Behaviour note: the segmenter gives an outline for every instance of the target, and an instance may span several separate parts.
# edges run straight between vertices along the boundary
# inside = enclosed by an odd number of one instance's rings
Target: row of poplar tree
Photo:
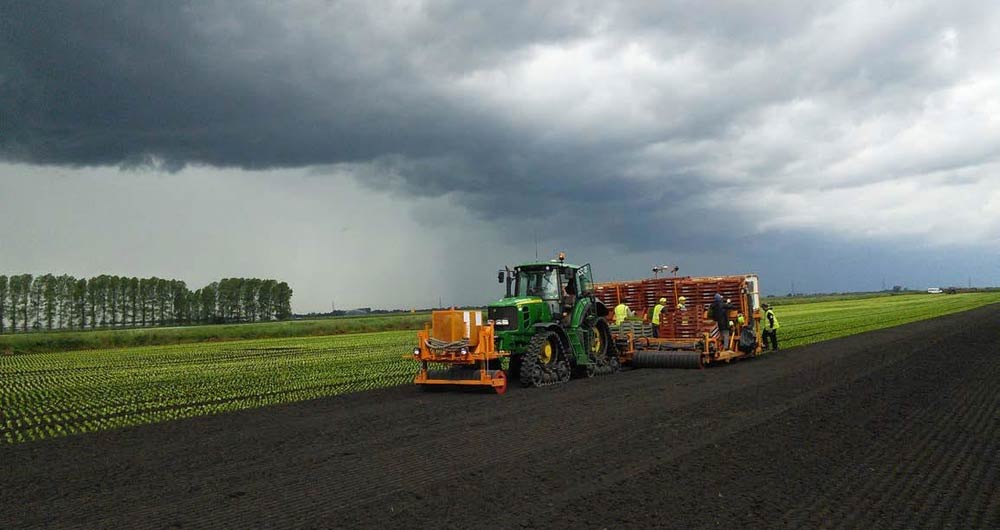
[[[85,329],[266,321],[290,319],[292,290],[287,283],[269,279],[239,278],[224,279],[191,292],[183,281],[158,278],[143,278],[103,275],[87,279],[77,279],[71,276],[21,274],[9,276],[0,275],[0,333],[36,330]]]

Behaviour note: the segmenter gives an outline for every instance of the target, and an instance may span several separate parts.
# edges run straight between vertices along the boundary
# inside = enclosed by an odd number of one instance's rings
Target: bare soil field
[[[1000,307],[993,305],[966,312],[773,353],[758,359],[702,370],[639,370],[550,388],[509,391],[505,396],[471,392],[428,392],[409,386],[0,448],[0,528],[595,528],[1000,528]]]

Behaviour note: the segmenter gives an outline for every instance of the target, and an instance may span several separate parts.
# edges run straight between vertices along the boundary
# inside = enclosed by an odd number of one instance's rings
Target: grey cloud
[[[70,2],[65,4],[29,2],[16,6],[3,19],[5,40],[2,55],[15,72],[5,84],[13,116],[1,126],[3,152],[15,160],[76,165],[116,164],[154,155],[167,160],[249,168],[297,166],[336,161],[369,159],[387,152],[433,153],[468,128],[440,99],[422,90],[418,79],[373,77],[364,63],[376,54],[365,53],[378,42],[365,42],[362,50],[349,42],[325,41],[305,50],[269,18],[261,5],[187,4],[135,2]],[[347,13],[342,27],[352,24]],[[382,67],[395,72],[397,64]]]
[[[0,157],[35,164],[153,166],[174,172],[190,163],[249,169],[297,167],[351,173],[368,187],[405,197],[452,196],[456,204],[482,219],[511,226],[510,237],[542,229],[546,234],[583,225],[566,236],[572,243],[603,242],[635,252],[673,246],[696,252],[753,235],[752,222],[767,211],[754,197],[763,187],[810,186],[821,189],[985,163],[994,155],[987,149],[959,149],[926,158],[890,145],[885,156],[902,162],[861,167],[841,176],[824,173],[865,146],[854,145],[857,126],[883,115],[891,129],[923,113],[927,97],[977,73],[975,62],[998,12],[974,2],[901,2],[897,3],[787,2],[766,4],[684,2],[530,2],[516,8],[505,2],[429,2],[425,4],[305,1],[287,4],[219,1],[213,2],[7,2],[0,12],[1,113]],[[518,94],[519,69],[544,48],[568,49],[597,42],[596,58],[612,62],[633,44],[647,55],[636,66],[595,75],[595,87],[580,87],[612,100],[591,106],[586,96],[532,106],[550,90]],[[791,114],[782,137],[760,137],[781,108],[797,101],[819,101],[820,113],[805,120]],[[942,32],[956,30],[959,55],[943,66],[934,62]],[[469,78],[493,73],[498,82],[469,86]],[[586,75],[587,64],[568,64],[566,74]],[[617,93],[613,83],[634,74]]]

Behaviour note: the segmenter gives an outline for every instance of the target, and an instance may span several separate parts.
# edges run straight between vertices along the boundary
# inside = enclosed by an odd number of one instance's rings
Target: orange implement
[[[420,363],[421,368],[413,381],[419,385],[490,386],[498,395],[506,392],[507,378],[501,366],[502,358],[508,356],[507,352],[495,350],[494,329],[491,324],[483,324],[482,313],[478,311],[442,310],[432,312],[432,324],[417,333],[418,346],[414,348],[412,358]]]

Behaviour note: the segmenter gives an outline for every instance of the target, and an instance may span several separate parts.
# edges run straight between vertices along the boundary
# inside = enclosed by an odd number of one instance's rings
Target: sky
[[[183,279],[193,289],[223,277],[262,277],[289,281],[297,313],[359,307],[399,308],[481,304],[502,294],[495,270],[565,251],[571,263],[592,263],[597,281],[648,278],[652,265],[676,264],[684,276],[759,273],[764,293],[865,291],[894,286],[1000,286],[1000,4],[977,1],[777,1],[773,2],[611,1],[466,2],[446,1],[215,0],[186,2],[5,0],[0,5],[0,274],[53,272],[85,277],[102,273]]]

